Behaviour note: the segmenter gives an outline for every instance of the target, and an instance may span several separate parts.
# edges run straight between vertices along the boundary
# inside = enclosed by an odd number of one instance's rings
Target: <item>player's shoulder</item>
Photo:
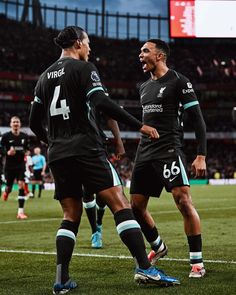
[[[41,80],[42,79],[46,76],[47,78],[48,73],[56,71],[60,71],[60,70],[67,73],[67,74],[71,73],[84,71],[86,69],[96,69],[95,65],[92,62],[80,60],[73,58],[69,57],[65,57],[57,60],[43,72],[40,76]]]
[[[65,71],[67,71],[68,68],[70,72],[71,70],[71,74],[74,75],[74,74],[80,77],[82,76],[84,77],[88,75],[97,75],[98,73],[98,71],[96,67],[92,62],[79,60],[74,59],[73,61],[70,61],[71,63],[69,67],[67,67]]]
[[[85,61],[72,58],[67,58],[65,61],[65,66],[75,68],[83,68],[88,62]]]
[[[80,61],[81,63],[81,67],[85,68],[83,69],[89,69],[87,70],[92,71],[96,70],[97,72],[97,68],[96,67],[92,62],[88,61]]]
[[[29,137],[27,133],[21,131],[20,134],[21,137],[24,138],[28,138]]]
[[[8,131],[4,133],[0,136],[3,138],[7,138],[11,136],[12,132],[10,131]]]
[[[183,74],[172,69],[171,68],[170,72],[172,76],[173,77],[177,79],[177,81],[185,81],[183,82],[188,81],[190,80]]]
[[[94,68],[95,66],[92,62],[88,61],[80,60],[72,58],[67,58],[64,60],[65,66],[75,68],[81,69],[86,68]],[[57,62],[60,63],[60,60]]]
[[[140,85],[140,91],[144,88],[151,83],[151,78],[150,78],[144,82]]]

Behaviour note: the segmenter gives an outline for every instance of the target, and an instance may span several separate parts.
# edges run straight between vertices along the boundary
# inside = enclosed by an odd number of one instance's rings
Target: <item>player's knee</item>
[[[126,209],[131,207],[129,202],[124,193],[123,192],[122,187],[116,186],[117,187],[112,187],[106,190],[99,192],[99,196],[100,200],[109,207],[113,214],[123,209]]]
[[[82,204],[82,202],[78,202],[75,200],[70,198],[66,198],[61,201],[61,204],[64,216],[64,219],[73,222],[80,222],[82,214],[83,209]]]
[[[77,223],[79,224],[81,220],[81,214],[77,212],[70,212],[66,211],[68,212],[64,212],[64,219],[69,221],[72,222]]]

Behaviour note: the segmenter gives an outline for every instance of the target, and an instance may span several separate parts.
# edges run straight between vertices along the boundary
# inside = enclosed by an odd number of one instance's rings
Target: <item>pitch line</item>
[[[59,218],[50,218],[40,219],[36,219],[20,220],[8,221],[0,222],[0,224],[9,224],[20,223],[24,222],[25,223],[40,222],[51,221],[62,220],[63,217]]]
[[[6,224],[23,223],[23,222],[26,223],[38,222],[53,221],[60,220],[64,217],[60,217],[56,218],[51,218],[37,219],[19,220],[21,221],[17,220],[5,221],[0,222],[0,226],[2,224]],[[235,209],[236,207],[232,207],[234,206],[230,207],[224,207],[218,208],[220,207],[214,208],[207,208],[197,209],[198,212],[205,211],[223,210],[226,210]],[[178,209],[174,210],[169,210],[157,212],[152,212],[152,215],[157,215],[173,213],[178,213]],[[106,216],[103,218],[107,218],[112,217],[112,215],[110,216]]]
[[[73,256],[88,257],[104,258],[117,259],[134,259],[130,256],[120,255],[113,255],[99,254],[79,253],[73,253]],[[0,249],[0,253],[7,253],[26,254],[45,255],[56,255],[56,252],[39,251],[23,250],[16,250]],[[236,261],[213,260],[212,260],[204,260],[204,262],[209,263],[229,264],[236,264]],[[189,260],[190,259],[172,258],[161,258],[161,260],[168,261],[173,261],[188,262]]]

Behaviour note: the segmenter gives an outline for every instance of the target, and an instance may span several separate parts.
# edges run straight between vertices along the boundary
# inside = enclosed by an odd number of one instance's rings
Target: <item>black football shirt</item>
[[[11,131],[2,135],[1,144],[3,152],[6,156],[5,167],[5,169],[16,169],[20,167],[25,164],[24,160],[25,152],[29,147],[29,139],[28,135],[22,132],[19,133],[19,135],[15,135]],[[7,155],[7,151],[12,147],[16,150],[16,154],[12,156]]]
[[[150,79],[141,85],[140,90],[140,98],[142,107],[143,123],[156,128],[159,133],[160,137],[158,140],[152,141],[145,135],[142,136],[137,152],[136,161],[146,161],[163,158],[169,155],[182,147],[183,135],[183,114],[184,110],[190,107],[193,107],[199,104],[195,93],[191,83],[188,78],[177,72],[169,69],[167,73],[157,80]]]
[[[49,162],[77,155],[86,155],[104,150],[103,143],[101,138],[99,129],[96,123],[95,110],[90,101],[90,95],[96,91],[104,91],[97,69],[92,63],[78,60],[71,58],[62,58],[57,61],[48,68],[40,77],[35,89],[35,97],[34,101],[43,105],[46,115],[46,124],[48,129],[49,151]]]

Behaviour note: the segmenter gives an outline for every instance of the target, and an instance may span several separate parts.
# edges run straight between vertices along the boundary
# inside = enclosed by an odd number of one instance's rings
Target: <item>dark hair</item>
[[[82,41],[85,37],[84,33],[86,32],[80,27],[74,26],[69,26],[67,27],[66,27],[60,32],[56,38],[54,38],[54,43],[61,48],[68,48],[72,46],[77,39],[78,41],[78,39]]]
[[[169,46],[165,41],[158,39],[150,39],[146,42],[150,42],[155,44],[157,48],[164,52],[164,53],[166,56],[167,58],[170,54],[170,50]]]

